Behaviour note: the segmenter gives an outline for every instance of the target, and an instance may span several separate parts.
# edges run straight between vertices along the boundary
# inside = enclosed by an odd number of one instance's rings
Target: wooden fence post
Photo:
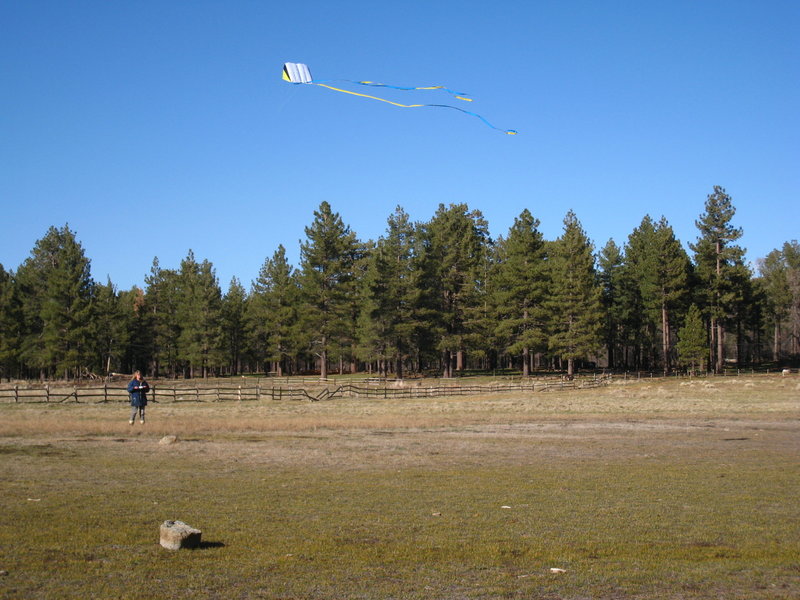
[[[73,389],[73,394],[75,398],[76,403],[78,403],[79,402],[78,397],[78,390],[77,386],[74,386]]]
[[[18,384],[15,384],[14,389],[15,403],[18,403],[19,401],[19,393]]]
[[[50,399],[50,389],[49,384],[47,384],[45,385],[46,403],[49,403]]]

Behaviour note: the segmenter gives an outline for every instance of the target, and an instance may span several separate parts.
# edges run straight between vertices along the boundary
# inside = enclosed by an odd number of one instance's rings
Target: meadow
[[[286,401],[150,404],[147,424],[130,426],[125,404],[0,404],[0,598],[64,598],[487,599],[492,598],[591,599],[790,599],[800,593],[800,377],[758,376],[632,381],[595,389],[399,400],[345,398],[324,402]],[[160,523],[180,519],[204,531],[202,548],[168,552],[157,543]],[[178,436],[175,444],[158,443],[167,435]]]

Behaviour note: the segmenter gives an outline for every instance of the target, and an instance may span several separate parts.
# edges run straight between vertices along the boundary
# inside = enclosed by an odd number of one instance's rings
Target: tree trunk
[[[568,358],[567,363],[567,377],[570,381],[574,378],[574,358]]]
[[[323,348],[320,355],[320,380],[326,380],[328,375],[327,366],[327,361],[328,355],[327,350],[324,346],[326,341],[323,335]]]
[[[724,326],[721,321],[717,321],[717,364],[716,368],[718,373],[722,373],[724,369],[724,349],[725,331]]]
[[[530,376],[530,365],[529,348],[525,347],[522,353],[522,360],[523,364],[522,369],[522,376],[526,378]]]
[[[662,305],[662,357],[664,373],[665,375],[669,373],[670,367],[670,358],[669,354],[670,350],[670,332],[669,317],[667,309],[665,305]]]
[[[778,362],[780,359],[780,323],[776,320],[774,325],[773,342],[773,361]]]
[[[717,333],[717,327],[716,318],[711,317],[709,331],[709,340],[710,342],[709,347],[708,360],[709,370],[716,370],[717,363],[716,356],[717,347],[716,343]]]

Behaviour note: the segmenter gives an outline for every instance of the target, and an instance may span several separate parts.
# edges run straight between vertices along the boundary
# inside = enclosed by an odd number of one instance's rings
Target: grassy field
[[[0,598],[347,598],[740,599],[800,598],[800,377],[756,376],[694,380],[646,381],[564,393],[387,401],[350,399],[327,402],[160,404],[148,406],[148,424],[130,427],[125,404],[0,405]],[[159,524],[178,518],[204,531],[202,548],[170,552],[158,546]],[[165,435],[178,435],[177,444],[158,444]]]

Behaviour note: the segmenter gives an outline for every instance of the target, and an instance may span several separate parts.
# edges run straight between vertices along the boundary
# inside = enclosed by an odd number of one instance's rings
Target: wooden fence
[[[368,398],[401,399],[522,392],[533,393],[557,390],[591,388],[607,384],[611,378],[607,376],[599,376],[591,378],[569,381],[563,380],[508,382],[477,385],[454,384],[429,386],[415,385],[411,383],[404,385],[382,384],[353,384],[309,386],[305,384],[298,386],[257,386],[173,387],[153,385],[148,395],[150,401],[158,403],[181,402],[270,401],[298,400],[315,401],[333,400],[337,398]],[[0,390],[0,403],[92,403],[127,402],[129,398],[126,388],[106,384],[98,386],[71,386],[45,385],[37,387],[15,385]]]

